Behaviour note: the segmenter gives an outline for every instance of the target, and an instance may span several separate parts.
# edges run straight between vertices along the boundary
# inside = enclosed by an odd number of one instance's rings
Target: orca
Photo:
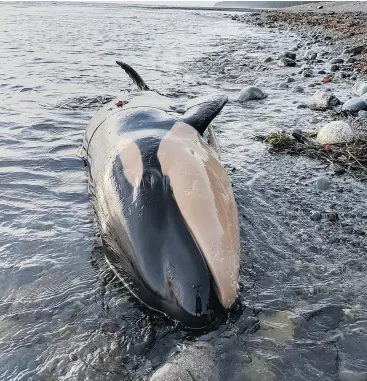
[[[228,99],[226,95],[218,94],[186,100],[170,98],[150,89],[136,71],[125,63],[117,61],[118,65],[128,74],[138,88],[136,92],[120,94],[117,98],[102,107],[92,118],[86,130],[82,150],[89,177],[89,191],[102,239],[106,248],[106,260],[116,274],[133,295],[151,309],[158,311],[190,328],[202,328],[211,324],[217,316],[229,309],[237,300],[239,268],[240,244],[237,208],[228,174],[220,162],[219,147],[215,133],[210,124],[223,108]]]

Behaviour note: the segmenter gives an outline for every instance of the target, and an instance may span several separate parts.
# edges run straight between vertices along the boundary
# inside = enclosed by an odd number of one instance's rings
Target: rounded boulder
[[[263,99],[267,97],[267,93],[266,95],[263,90],[262,91],[259,87],[253,86],[248,86],[244,88],[243,88],[240,93],[237,101],[244,102],[251,100],[259,100]]]
[[[354,133],[349,124],[343,121],[332,121],[323,126],[318,133],[316,139],[317,143],[322,144],[330,144],[347,143],[353,141],[356,137]]]

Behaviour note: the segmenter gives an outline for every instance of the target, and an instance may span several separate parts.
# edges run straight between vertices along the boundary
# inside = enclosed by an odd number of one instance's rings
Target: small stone
[[[296,85],[298,86],[294,86],[292,91],[295,93],[304,93],[304,88],[302,86]]]
[[[309,77],[311,77],[313,73],[311,69],[306,69],[302,72],[302,76],[306,78]]]
[[[317,7],[317,9],[321,9],[325,8],[321,5]]]
[[[355,58],[351,57],[349,57],[346,62],[349,63],[355,63],[357,60]]]
[[[357,98],[353,98],[348,100],[342,107],[342,111],[367,111],[367,100],[361,97]]]
[[[319,69],[318,74],[326,74],[326,71],[324,70],[320,70]]]
[[[286,80],[287,83],[295,82],[295,78],[291,77],[287,77]]]
[[[333,64],[339,64],[344,63],[344,60],[341,58],[333,58],[335,59],[331,59],[330,63]]]
[[[334,95],[334,94],[329,91],[322,91],[318,90],[313,96],[311,101],[316,107],[329,108],[337,106],[343,103]]]
[[[337,64],[333,64],[332,66],[331,64],[330,70],[333,72],[335,72],[339,70],[339,66]]]
[[[299,109],[303,109],[307,108],[307,105],[303,103],[301,103],[296,106],[298,110]]]
[[[367,111],[363,110],[362,110],[358,112],[358,117],[363,118],[367,118]]]
[[[293,52],[288,51],[284,52],[283,56],[288,58],[292,60],[296,60],[296,54]]]
[[[284,89],[289,88],[289,85],[286,83],[280,83],[279,86],[279,88]]]
[[[320,221],[322,219],[322,215],[321,212],[317,211],[316,211],[312,212],[312,213],[310,217],[312,221]]]
[[[334,222],[336,222],[339,218],[339,216],[337,212],[327,212],[326,215],[329,220],[329,221]]]
[[[268,57],[266,58],[265,58],[263,62],[266,63],[268,63],[274,60],[273,59],[272,57]]]
[[[330,144],[347,143],[352,141],[356,138],[355,134],[348,123],[341,121],[332,121],[323,126],[318,133],[316,139],[317,143],[322,144],[326,144],[324,145]]]
[[[296,66],[296,62],[290,58],[284,57],[278,61],[278,66],[285,67],[292,67]]]
[[[324,191],[330,188],[331,184],[330,180],[326,177],[318,177],[314,182],[314,186],[316,190],[320,191]]]
[[[335,166],[334,170],[334,174],[338,176],[343,175],[346,171],[345,169],[339,166]]]
[[[267,96],[259,87],[253,86],[248,86],[241,90],[237,101],[244,102],[251,100],[260,100],[266,98]]]
[[[317,56],[317,53],[311,50],[307,50],[304,55],[304,59],[309,60],[311,61],[316,60]]]

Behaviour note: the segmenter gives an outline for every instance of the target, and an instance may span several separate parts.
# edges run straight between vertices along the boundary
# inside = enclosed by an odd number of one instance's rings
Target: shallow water
[[[168,361],[152,378],[156,380],[270,380],[366,380],[367,360],[366,193],[365,186],[348,177],[336,177],[320,163],[300,158],[269,155],[262,143],[252,140],[251,136],[270,129],[299,127],[312,130],[311,117],[326,118],[319,113],[296,108],[293,102],[305,100],[314,90],[306,88],[305,95],[278,88],[278,83],[294,69],[280,68],[263,72],[253,69],[270,52],[280,52],[298,41],[295,36],[253,28],[225,19],[220,12],[200,11],[131,9],[114,5],[89,5],[2,3],[0,18],[1,103],[0,140],[1,233],[0,240],[0,380],[145,380],[158,367]],[[116,58],[123,60],[135,67],[149,85],[167,95],[188,97],[222,91],[229,93],[230,101],[214,124],[222,147],[222,158],[231,175],[240,215],[242,247],[241,281],[243,285],[240,297],[246,307],[243,313],[211,332],[192,334],[141,307],[114,278],[105,265],[91,206],[88,199],[86,173],[78,154],[86,124],[101,104],[120,91],[132,89],[130,81],[115,63]],[[258,81],[270,95],[267,99],[242,106],[234,101],[241,87]],[[339,220],[333,223],[325,217],[318,223],[309,219],[313,210],[338,212]],[[312,180],[325,173],[331,177],[331,188],[323,192],[315,190]],[[338,87],[338,95],[346,99],[349,89]]]

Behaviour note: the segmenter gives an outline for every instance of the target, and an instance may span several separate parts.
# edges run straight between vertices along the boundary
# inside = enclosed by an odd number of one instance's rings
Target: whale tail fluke
[[[116,61],[116,62],[129,76],[137,86],[140,91],[147,91],[151,90],[149,88],[144,81],[136,71],[131,67],[125,63],[124,63],[120,61]]]

